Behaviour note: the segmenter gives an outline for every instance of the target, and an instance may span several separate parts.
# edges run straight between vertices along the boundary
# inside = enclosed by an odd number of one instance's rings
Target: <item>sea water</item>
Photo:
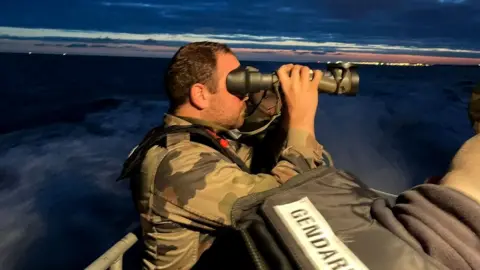
[[[0,264],[2,269],[82,269],[99,256],[128,231],[128,227],[137,219],[131,200],[127,181],[119,182],[115,181],[129,152],[150,128],[161,124],[168,105],[163,89],[163,75],[169,59],[150,58],[9,54],[0,54],[0,240]],[[468,100],[474,84],[480,81],[480,67],[443,66],[419,67],[359,66],[360,90],[356,97],[321,95],[316,120],[316,133],[318,141],[332,154],[336,167],[350,171],[371,187],[396,194],[424,181],[426,177],[443,174],[451,158],[464,141],[473,135],[467,113]],[[282,64],[277,62],[242,62],[256,67],[265,72],[272,72]],[[311,68],[325,68],[323,64],[310,63]]]

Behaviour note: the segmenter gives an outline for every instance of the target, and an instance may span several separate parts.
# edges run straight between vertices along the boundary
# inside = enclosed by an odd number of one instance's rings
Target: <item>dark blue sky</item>
[[[454,54],[476,58],[480,56],[480,0],[303,0],[293,1],[277,0],[255,1],[241,0],[219,1],[214,0],[202,2],[189,0],[179,1],[158,1],[152,0],[139,2],[112,0],[108,1],[90,0],[3,0],[0,8],[0,35],[15,36],[16,28],[28,28],[30,34],[34,28],[69,30],[96,31],[97,36],[112,36],[111,32],[142,34],[199,34],[217,38],[229,38],[223,34],[237,34],[231,37],[239,44],[246,40],[261,40],[268,37],[267,47],[285,47],[299,49],[306,47],[325,51],[328,48],[334,51],[339,48],[350,47],[349,51],[354,51],[352,44],[360,46],[358,51],[369,52],[381,52],[393,46],[401,46],[402,52],[412,49],[412,54],[432,54],[437,55]],[[169,41],[168,35],[155,38]],[[375,44],[377,47],[368,47],[367,44]],[[262,46],[258,43],[251,46],[256,47]],[[123,35],[115,37],[124,39]]]

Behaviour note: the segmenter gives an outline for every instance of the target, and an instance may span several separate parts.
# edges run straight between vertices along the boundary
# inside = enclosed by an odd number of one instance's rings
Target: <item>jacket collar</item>
[[[165,126],[182,125],[190,125],[194,124],[199,125],[206,127],[210,129],[216,133],[228,132],[229,130],[221,126],[211,122],[201,119],[182,116],[175,115],[166,113],[164,117],[164,120]]]

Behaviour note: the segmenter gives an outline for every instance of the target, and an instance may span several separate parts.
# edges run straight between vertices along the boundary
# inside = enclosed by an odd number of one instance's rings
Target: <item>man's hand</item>
[[[287,118],[288,124],[288,128],[296,128],[306,130],[314,135],[314,123],[318,102],[318,86],[323,75],[321,71],[317,70],[314,73],[313,79],[310,81],[310,68],[299,65],[288,64],[280,67],[277,72],[285,98]]]

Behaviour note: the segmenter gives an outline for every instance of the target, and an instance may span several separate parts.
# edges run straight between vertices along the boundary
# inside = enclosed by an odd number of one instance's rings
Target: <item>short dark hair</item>
[[[206,85],[212,92],[216,91],[217,86],[216,79],[217,53],[233,53],[227,45],[219,43],[206,41],[194,42],[183,46],[175,53],[168,66],[165,78],[165,86],[168,97],[170,101],[170,111],[174,111],[179,106],[187,102],[189,97],[190,89],[195,83],[201,83]]]

